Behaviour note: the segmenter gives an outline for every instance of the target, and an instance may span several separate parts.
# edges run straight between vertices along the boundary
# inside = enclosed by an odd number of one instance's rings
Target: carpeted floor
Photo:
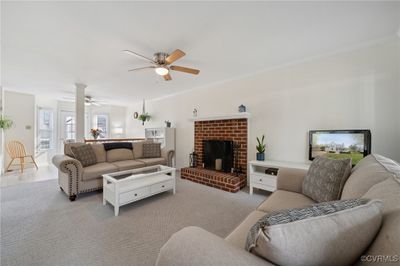
[[[122,207],[118,217],[114,217],[112,205],[102,206],[102,193],[94,192],[79,197],[76,201],[71,203],[59,189],[56,180],[36,182],[1,188],[1,265],[154,265],[159,250],[172,234],[186,226],[193,225],[201,227],[222,237],[228,234],[253,210],[265,199],[265,195],[250,195],[246,192],[230,193],[177,178],[177,193],[168,192]]]

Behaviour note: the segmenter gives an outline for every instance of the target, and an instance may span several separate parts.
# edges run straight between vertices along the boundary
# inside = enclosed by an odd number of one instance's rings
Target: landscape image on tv
[[[343,158],[352,158],[353,165],[357,164],[364,156],[364,145],[365,141],[364,139],[365,135],[362,133],[334,133],[334,134],[327,132],[316,132],[312,134],[312,140],[311,155],[314,159],[317,156],[326,156],[332,158],[338,159]]]

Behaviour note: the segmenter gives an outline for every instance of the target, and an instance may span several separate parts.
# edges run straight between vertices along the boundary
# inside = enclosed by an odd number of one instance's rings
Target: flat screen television
[[[355,165],[364,157],[371,153],[371,134],[370,130],[309,130],[309,160],[313,160],[316,156],[326,156],[332,158],[352,158],[352,164]]]

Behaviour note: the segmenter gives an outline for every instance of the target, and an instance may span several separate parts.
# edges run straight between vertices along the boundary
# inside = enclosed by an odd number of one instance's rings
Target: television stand
[[[279,168],[292,168],[308,170],[310,164],[304,163],[299,163],[279,161],[273,161],[269,160],[263,161],[254,161],[249,161],[250,181],[250,194],[253,195],[253,188],[256,188],[272,192],[276,190],[277,177],[278,171],[279,173]]]

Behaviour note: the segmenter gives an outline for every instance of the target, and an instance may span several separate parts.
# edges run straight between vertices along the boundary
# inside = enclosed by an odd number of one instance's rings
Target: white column
[[[75,85],[76,89],[75,107],[76,119],[76,141],[78,142],[82,142],[84,141],[85,133],[85,89],[87,86],[83,84],[76,83]]]

